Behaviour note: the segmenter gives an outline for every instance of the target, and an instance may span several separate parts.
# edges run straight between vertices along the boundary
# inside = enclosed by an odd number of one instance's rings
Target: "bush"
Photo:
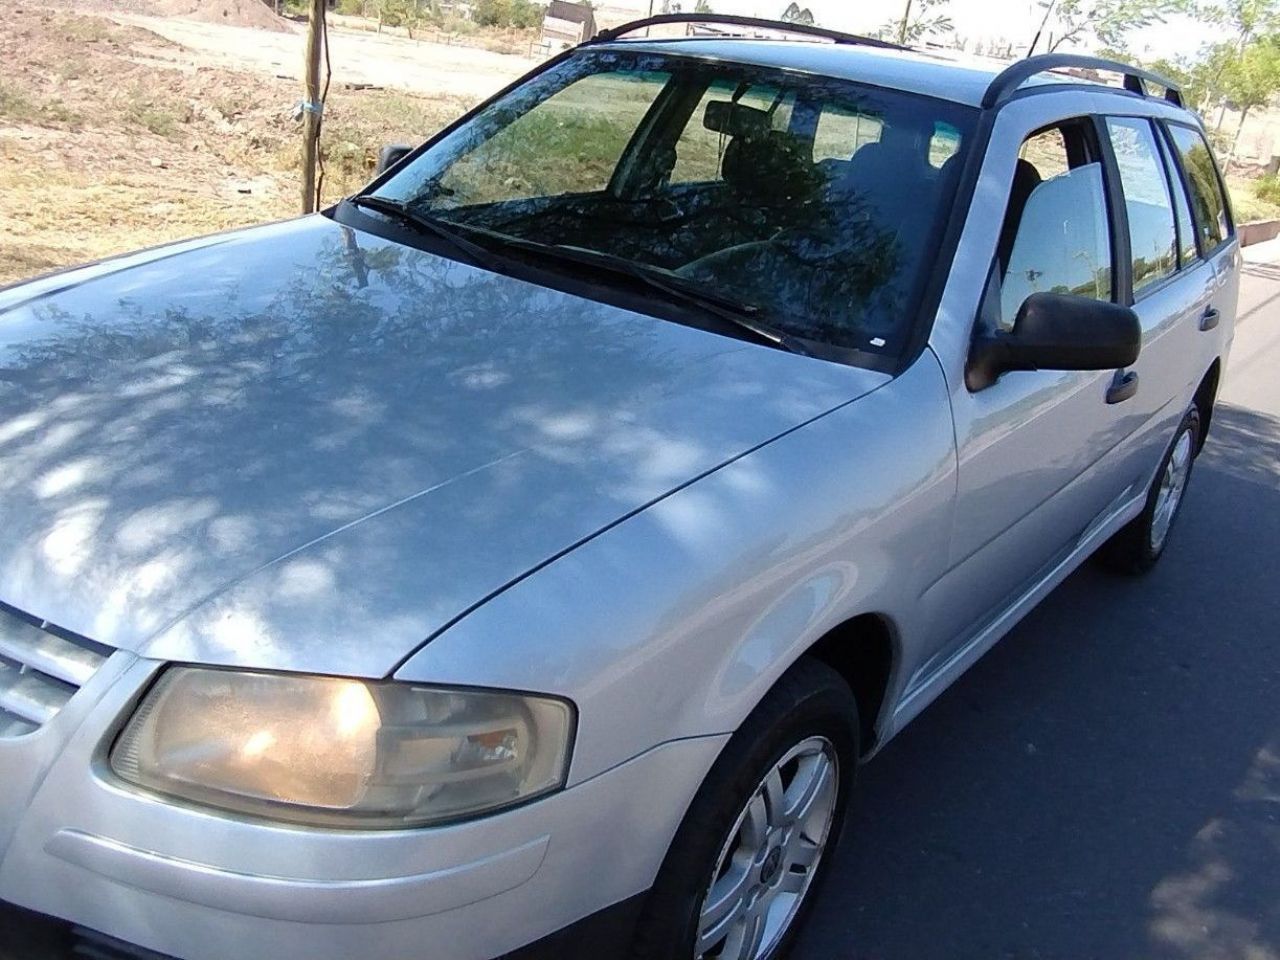
[[[1253,187],[1254,194],[1259,199],[1272,204],[1280,205],[1280,176],[1274,175],[1267,175],[1255,181]]]
[[[529,0],[478,0],[475,9],[475,22],[481,26],[528,28],[540,25],[545,9]]]

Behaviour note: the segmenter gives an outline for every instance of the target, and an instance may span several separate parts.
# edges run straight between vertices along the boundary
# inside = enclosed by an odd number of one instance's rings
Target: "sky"
[[[1006,39],[1025,47],[1034,35],[1044,11],[1036,0],[951,0],[946,9],[959,35],[978,40]],[[809,6],[820,25],[857,32],[872,32],[891,19],[900,19],[905,0],[801,0],[801,6]],[[1205,26],[1180,18],[1144,30],[1130,38],[1130,47],[1142,58],[1171,57],[1179,53],[1194,54],[1200,44],[1210,38]],[[787,4],[787,0],[710,0],[716,12],[777,18]]]

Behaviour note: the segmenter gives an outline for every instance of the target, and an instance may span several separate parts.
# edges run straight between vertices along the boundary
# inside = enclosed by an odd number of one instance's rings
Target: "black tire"
[[[704,897],[724,851],[736,834],[740,816],[766,777],[791,750],[813,737],[824,738],[834,749],[836,760],[836,801],[823,852],[785,934],[765,956],[769,960],[778,960],[786,954],[815,898],[839,841],[859,755],[859,727],[856,701],[846,682],[830,667],[808,658],[800,660],[774,687],[726,745],[691,804],[669,850],[638,921],[632,956],[636,960],[692,960]]]
[[[1185,488],[1190,479],[1201,435],[1201,415],[1194,405],[1188,409],[1162,459],[1149,490],[1143,511],[1105,543],[1096,554],[1102,565],[1116,572],[1131,575],[1142,574],[1152,569],[1166,549],[1178,516],[1185,501]],[[1189,452],[1182,493],[1176,501],[1172,515],[1162,536],[1157,535],[1156,516],[1161,497],[1161,491],[1170,463],[1185,436],[1189,436]]]

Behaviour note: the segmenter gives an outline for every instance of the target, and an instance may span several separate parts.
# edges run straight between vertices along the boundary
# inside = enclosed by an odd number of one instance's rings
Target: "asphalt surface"
[[[1110,576],[1087,565],[1062,586],[865,768],[850,828],[792,960],[1280,960],[1280,246],[1274,261],[1246,266],[1237,339],[1218,411],[1166,555],[1153,573],[1138,580]],[[58,932],[23,916],[0,914],[0,960],[64,960]]]

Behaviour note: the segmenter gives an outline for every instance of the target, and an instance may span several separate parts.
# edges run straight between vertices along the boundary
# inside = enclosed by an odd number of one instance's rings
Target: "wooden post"
[[[898,40],[899,45],[906,45],[912,4],[912,0],[906,0],[905,7],[900,25]]]
[[[311,0],[305,58],[305,91],[303,109],[302,189],[302,213],[312,213],[316,208],[316,187],[318,140],[321,120],[320,109],[320,64],[322,37],[327,0]]]

